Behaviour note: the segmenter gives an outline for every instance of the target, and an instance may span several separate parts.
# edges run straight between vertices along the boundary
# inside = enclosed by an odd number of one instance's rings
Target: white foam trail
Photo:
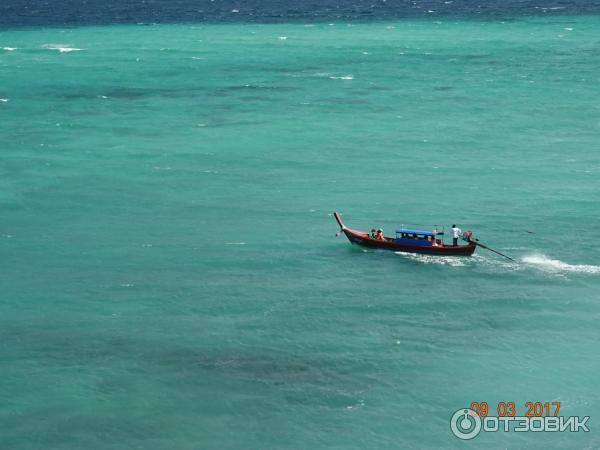
[[[559,260],[549,258],[542,254],[536,254],[523,257],[522,261],[527,264],[533,265],[544,270],[552,272],[567,272],[590,273],[594,274],[596,273],[600,273],[600,266],[592,265],[572,265]]]
[[[5,103],[9,101],[9,99],[4,98],[0,98],[0,102]]]
[[[59,51],[61,53],[66,53],[76,51],[80,51],[83,49],[67,46],[69,45],[61,44],[46,44],[42,46],[42,47],[46,49]]]
[[[17,48],[9,47],[3,47],[3,50],[8,51],[13,51],[17,50]]]
[[[224,244],[229,245],[246,245],[246,242],[227,242]]]
[[[397,255],[405,257],[412,260],[426,264],[432,264],[449,265],[455,267],[462,267],[466,265],[464,258],[449,256],[439,256],[433,255],[419,254],[404,252],[393,252]]]
[[[354,79],[353,75],[347,75],[343,76],[331,76],[328,78],[333,79],[346,80],[350,80]]]

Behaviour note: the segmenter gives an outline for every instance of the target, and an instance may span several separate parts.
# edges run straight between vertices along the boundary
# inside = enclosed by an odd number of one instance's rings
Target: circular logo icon
[[[452,416],[450,422],[450,427],[453,434],[458,438],[464,440],[469,440],[475,438],[480,433],[482,425],[480,417],[475,412],[470,409],[458,409]]]

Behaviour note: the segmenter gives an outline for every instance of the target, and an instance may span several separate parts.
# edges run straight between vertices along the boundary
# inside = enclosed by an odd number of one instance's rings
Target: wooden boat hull
[[[471,256],[474,252],[476,247],[476,243],[470,242],[466,245],[461,245],[455,246],[443,244],[434,246],[410,245],[396,242],[395,238],[386,237],[384,241],[371,238],[369,233],[363,231],[348,229],[342,222],[339,213],[334,212],[334,216],[339,225],[341,230],[352,244],[354,244],[369,248],[395,251],[443,256]]]

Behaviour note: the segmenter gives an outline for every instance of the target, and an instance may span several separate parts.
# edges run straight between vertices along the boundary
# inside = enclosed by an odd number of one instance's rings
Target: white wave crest
[[[339,80],[352,80],[354,79],[353,75],[346,75],[344,76],[329,76],[330,79]]]
[[[9,47],[3,47],[2,49],[6,51],[13,51],[17,50],[17,48]]]
[[[83,49],[67,46],[69,45],[61,44],[44,44],[42,47],[46,49],[59,51],[61,53],[66,53],[76,51],[80,51]]]
[[[600,266],[594,265],[572,265],[559,260],[549,258],[542,254],[536,254],[534,255],[524,256],[521,261],[523,262],[551,272],[570,272],[589,273],[593,274],[600,273]]]

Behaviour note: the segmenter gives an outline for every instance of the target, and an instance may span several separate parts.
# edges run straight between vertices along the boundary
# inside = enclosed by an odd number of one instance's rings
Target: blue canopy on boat
[[[396,233],[402,234],[400,233],[428,236],[434,236],[434,234],[432,231],[413,229],[403,228],[399,228],[401,229],[396,230]],[[436,231],[435,235],[440,235],[444,233],[440,231]]]

